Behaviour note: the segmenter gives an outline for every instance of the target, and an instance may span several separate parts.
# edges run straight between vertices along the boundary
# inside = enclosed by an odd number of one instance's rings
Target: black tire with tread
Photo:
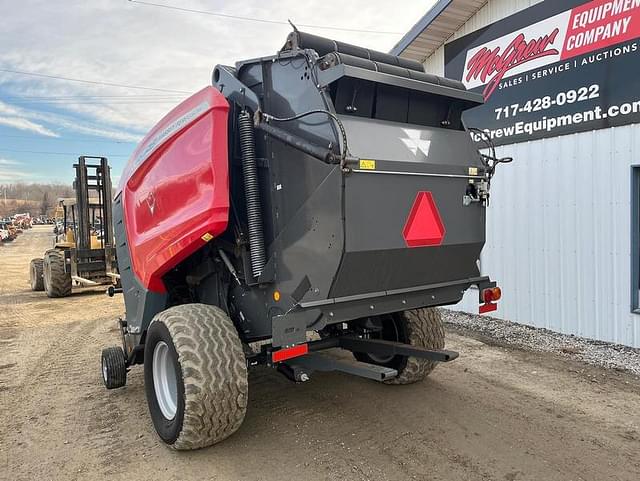
[[[127,372],[125,355],[123,349],[119,346],[102,349],[101,364],[103,381],[107,389],[113,389],[123,387],[126,383],[126,378]]]
[[[42,258],[35,258],[30,261],[30,283],[32,291],[44,291],[43,266],[43,262],[44,262]]]
[[[59,249],[51,249],[46,252],[44,256],[43,267],[43,285],[48,297],[55,298],[66,297],[71,295],[72,287],[72,280],[70,274],[65,271],[65,262],[64,251]]]
[[[156,315],[150,325],[146,338],[144,358],[145,389],[151,417],[156,431],[162,440],[173,448],[179,450],[189,450],[207,447],[223,440],[235,432],[243,422],[246,413],[248,396],[248,385],[246,361],[241,342],[235,327],[229,317],[218,307],[202,304],[185,304],[172,307]],[[155,345],[161,341],[167,343],[175,363],[178,395],[176,416],[171,420],[165,418],[159,408],[155,394],[152,363]]]
[[[386,332],[395,332],[394,337],[385,336],[380,337],[386,340],[401,342],[434,350],[442,350],[445,345],[445,332],[440,313],[436,308],[421,308],[393,313],[382,322],[394,322],[396,328]],[[414,383],[422,380],[434,370],[438,362],[413,357],[401,356],[395,356],[388,362],[380,363],[371,358],[368,354],[354,352],[354,356],[358,361],[381,365],[398,370],[398,375],[394,378],[383,380],[385,384],[401,385]]]
[[[445,349],[445,336],[444,325],[439,311],[435,308],[419,308],[421,309],[408,310],[397,314],[404,320],[408,344],[434,350]],[[415,383],[424,379],[432,372],[439,363],[434,361],[412,357],[405,357],[405,362],[397,377],[386,380],[385,383],[398,385]]]

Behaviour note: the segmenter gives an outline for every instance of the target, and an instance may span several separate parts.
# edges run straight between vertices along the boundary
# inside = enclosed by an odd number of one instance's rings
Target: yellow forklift
[[[65,297],[70,295],[73,287],[95,287],[105,285],[112,287],[119,283],[113,237],[112,214],[112,190],[109,165],[106,157],[80,156],[74,167],[76,173],[74,182],[75,198],[67,198],[59,199],[56,209],[56,217],[60,216],[62,221],[61,226],[56,229],[56,236],[53,248],[46,251],[43,258],[32,259],[30,265],[30,280],[32,291],[45,291],[48,297]]]

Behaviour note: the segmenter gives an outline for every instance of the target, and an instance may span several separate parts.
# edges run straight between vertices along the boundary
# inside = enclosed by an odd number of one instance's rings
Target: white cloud
[[[59,135],[43,126],[39,124],[33,122],[24,118],[10,117],[0,116],[0,125],[4,125],[15,128],[21,130],[33,132],[42,135],[50,137],[58,137]]]
[[[2,158],[0,158],[0,165],[19,165],[22,163],[14,160]]]
[[[54,124],[58,125],[62,128],[67,129],[73,132],[116,140],[123,141],[131,141],[138,142],[142,137],[142,135],[113,127],[101,127],[89,122],[79,122],[68,116],[64,116],[59,114],[32,112],[28,114],[37,119]],[[100,110],[95,110],[96,115],[100,115]]]
[[[216,64],[233,64],[239,60],[274,54],[283,44],[290,27],[286,26],[233,20],[138,5],[123,1],[104,0],[52,2],[48,0],[27,0],[13,3],[8,14],[2,16],[0,67],[70,77],[195,92],[210,82],[211,71]],[[78,132],[126,140],[136,140],[184,96],[156,92],[59,81],[0,72],[0,89],[8,96],[103,96],[107,95],[130,96],[126,98],[97,99],[55,104],[57,111],[81,117],[81,123],[65,115],[64,121],[50,113],[51,105],[42,103],[22,104],[20,118],[43,125],[50,132],[65,128]],[[408,30],[433,4],[434,0],[398,0],[394,2],[365,0],[342,1],[338,0],[246,0],[241,3],[218,0],[162,0],[169,5],[253,17],[282,20],[290,19],[298,23],[403,32]],[[313,33],[387,52],[402,36],[323,30],[306,28]],[[18,101],[8,99],[4,100],[15,108]]]
[[[43,135],[53,137],[59,137],[59,134],[34,121],[40,122],[54,126],[58,129],[62,128],[73,132],[124,141],[139,141],[142,135],[111,127],[101,127],[90,121],[79,121],[68,115],[40,111],[18,107],[0,101],[0,124],[5,125],[23,130],[28,130]],[[10,114],[10,116],[2,116],[3,113]]]

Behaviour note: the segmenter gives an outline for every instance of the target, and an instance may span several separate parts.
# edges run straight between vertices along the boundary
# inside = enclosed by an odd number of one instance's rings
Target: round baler
[[[243,421],[248,401],[247,370],[256,365],[272,366],[297,383],[309,380],[315,371],[342,371],[393,385],[421,381],[438,363],[453,360],[458,354],[444,349],[444,330],[437,307],[458,303],[469,286],[478,286],[481,311],[493,310],[500,293],[494,282],[480,275],[477,261],[485,241],[485,217],[490,181],[497,159],[480,154],[462,123],[462,112],[483,102],[480,95],[466,91],[461,83],[427,74],[417,62],[295,31],[275,56],[239,62],[233,67],[219,65],[213,71],[212,85],[203,89],[170,111],[139,144],[122,174],[113,207],[117,260],[127,316],[119,322],[123,344],[103,351],[102,372],[107,388],[123,387],[129,367],[144,363],[146,393],[152,420],[160,439],[176,449],[196,449],[216,443],[235,432]],[[349,359],[328,356],[321,351],[338,348],[354,353]]]

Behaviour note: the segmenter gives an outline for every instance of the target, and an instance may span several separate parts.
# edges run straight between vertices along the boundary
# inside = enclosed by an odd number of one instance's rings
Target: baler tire
[[[398,314],[404,319],[408,344],[434,350],[442,350],[445,345],[445,334],[444,325],[439,311],[434,308],[419,308],[421,309],[408,310]],[[424,380],[437,366],[439,362],[413,357],[404,357],[405,361],[403,367],[399,369],[397,377],[382,381],[387,384],[398,385],[409,384]]]
[[[102,376],[104,384],[107,389],[115,389],[125,386],[127,373],[125,354],[122,348],[118,346],[103,349],[101,359]]]
[[[30,283],[32,291],[44,291],[43,266],[43,258],[35,258],[30,261]]]
[[[235,326],[225,312],[218,307],[202,304],[184,304],[172,307],[156,315],[149,326],[145,343],[144,364],[145,389],[151,417],[157,433],[164,442],[176,450],[192,450],[210,446],[223,440],[235,432],[243,422],[247,410],[248,390],[247,367],[242,345]],[[176,398],[174,417],[165,416],[158,400],[154,374],[156,346],[165,351],[164,356],[175,370]]]
[[[72,289],[72,282],[71,275],[65,271],[65,258],[64,251],[59,249],[51,249],[45,252],[43,263],[43,286],[48,297],[53,298],[58,298],[70,296]]]
[[[445,344],[445,334],[440,312],[434,308],[421,308],[393,313],[384,322],[393,322],[394,328],[389,330],[386,334],[379,334],[376,338],[397,342],[401,342],[434,350],[443,349]],[[366,353],[353,352],[354,357],[359,361],[383,366],[395,369],[399,372],[396,377],[384,380],[385,384],[401,385],[414,383],[422,380],[434,370],[438,363],[430,360],[398,355],[389,359],[381,360]]]

